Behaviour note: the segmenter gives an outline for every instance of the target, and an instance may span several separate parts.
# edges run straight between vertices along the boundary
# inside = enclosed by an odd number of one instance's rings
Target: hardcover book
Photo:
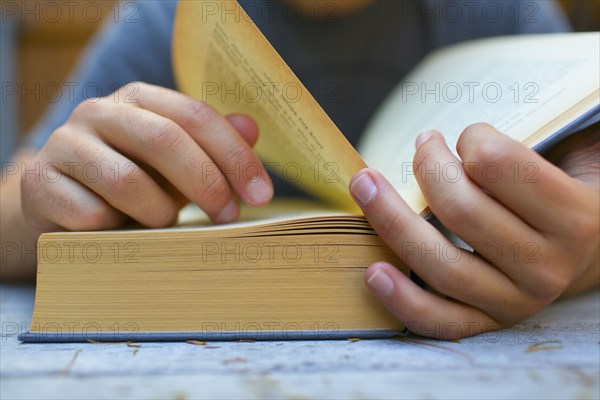
[[[464,127],[483,120],[535,150],[545,150],[564,137],[599,121],[600,36],[599,32],[502,37],[469,42],[434,51],[413,70],[379,108],[356,151],[235,1],[235,11],[205,13],[199,1],[179,3],[174,32],[173,61],[179,90],[208,102],[224,114],[239,112],[251,115],[258,123],[261,134],[256,150],[264,161],[297,167],[293,182],[322,202],[318,204],[302,201],[277,201],[261,210],[243,209],[241,222],[214,227],[196,210],[186,208],[177,227],[165,229],[128,229],[99,232],[64,232],[43,234],[38,241],[38,269],[35,307],[30,331],[20,336],[23,341],[233,340],[374,338],[393,336],[404,329],[367,290],[363,281],[364,270],[375,261],[389,261],[409,275],[408,269],[374,232],[350,197],[347,186],[354,173],[368,165],[382,171],[417,214],[428,215],[427,206],[410,171],[416,135],[432,128],[443,132],[452,149]],[[239,87],[239,96],[220,96],[222,88]]]

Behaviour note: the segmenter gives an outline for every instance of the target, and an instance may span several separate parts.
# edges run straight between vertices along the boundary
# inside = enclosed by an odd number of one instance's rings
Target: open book
[[[261,133],[256,152],[273,166],[294,167],[294,183],[323,201],[323,207],[305,203],[278,203],[250,214],[240,223],[222,226],[184,223],[172,229],[42,234],[38,243],[38,277],[35,309],[30,331],[20,337],[26,341],[217,340],[385,337],[403,329],[368,292],[363,283],[364,270],[374,261],[385,260],[408,272],[359,213],[347,190],[352,175],[367,164],[381,170],[418,214],[427,209],[411,171],[415,136],[428,128],[442,131],[452,149],[463,127],[483,120],[532,147],[541,150],[563,137],[598,121],[599,107],[600,33],[525,36],[488,39],[462,44],[434,52],[413,71],[383,105],[366,132],[356,152],[236,2],[227,2],[228,12],[203,13],[202,2],[180,2],[176,20],[173,61],[180,90],[210,103],[223,113],[244,112],[257,119]]]

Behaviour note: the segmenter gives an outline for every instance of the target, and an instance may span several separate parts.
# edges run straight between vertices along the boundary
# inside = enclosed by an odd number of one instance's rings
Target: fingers
[[[352,194],[372,226],[379,235],[402,260],[421,278],[436,290],[457,300],[468,303],[477,303],[480,308],[503,319],[508,317],[504,311],[506,303],[518,303],[522,296],[507,276],[481,259],[452,245],[444,236],[422,218],[413,212],[384,177],[379,173],[371,169],[367,169],[358,172],[351,181],[350,188]],[[503,298],[503,303],[497,303],[497,298]]]
[[[499,329],[501,325],[488,315],[475,307],[441,298],[420,288],[405,275],[390,264],[381,262],[371,265],[364,276],[367,286],[389,311],[409,330],[420,335],[434,337],[441,339],[450,340],[491,330]]]
[[[23,200],[24,214],[33,228],[38,233],[61,230],[89,231],[115,228],[121,225],[125,220],[126,216],[109,205],[100,197],[75,180],[64,175],[51,164],[45,170],[45,176],[28,177],[22,181],[22,196],[27,198]],[[39,184],[41,179],[50,179],[52,183]]]
[[[499,268],[518,284],[530,287],[536,286],[539,279],[546,271],[541,267],[542,262],[539,250],[545,246],[546,239],[539,234],[508,209],[481,190],[467,175],[460,160],[452,154],[440,132],[432,131],[420,135],[413,168],[416,179],[429,206],[438,219],[450,230],[471,246],[482,256]],[[522,263],[529,264],[527,269],[523,268]]]
[[[251,146],[256,142],[258,135],[258,127],[249,117],[237,114],[224,118],[216,110],[206,103],[189,97],[175,91],[153,85],[139,84],[139,89],[133,96],[139,106],[147,110],[173,121],[192,137],[195,142],[205,151],[214,163],[222,172],[236,194],[245,202],[251,205],[260,206],[267,204],[273,196],[273,190],[271,182],[261,162],[253,151]],[[233,124],[241,130],[236,130]]]
[[[249,117],[238,113],[223,117],[209,106],[174,91],[140,83],[133,83],[124,87],[110,97],[83,102],[76,109],[66,123],[54,133],[41,153],[68,183],[44,182],[34,186],[24,185],[27,193],[43,193],[57,197],[46,199],[47,203],[57,202],[64,205],[56,208],[57,217],[50,216],[53,207],[39,207],[45,214],[40,214],[28,204],[29,214],[39,225],[49,229],[60,226],[68,229],[113,226],[117,214],[122,222],[126,215],[147,226],[160,227],[172,224],[176,219],[183,198],[189,199],[205,210],[213,222],[231,222],[239,216],[238,196],[251,205],[260,206],[269,202],[273,194],[273,188],[266,172],[251,148],[258,140],[258,125]],[[90,224],[74,221],[65,216],[69,190],[73,190],[73,202],[86,198],[106,215],[106,222],[100,222],[93,216]],[[81,205],[73,203],[75,210]],[[147,172],[140,165],[146,166]]]
[[[74,179],[101,197],[114,208],[121,211],[145,226],[158,228],[171,225],[176,221],[179,207],[171,197],[142,169],[128,159],[109,147],[97,137],[83,132],[75,132],[66,127],[62,127],[53,134],[45,150],[45,156],[50,159],[59,161],[54,164],[58,170],[70,180]],[[43,182],[48,185],[53,182]]]
[[[589,248],[597,249],[597,217],[597,206],[590,205],[597,196],[577,182],[538,157],[533,159],[538,165],[537,173],[549,182],[535,186],[506,179],[506,171],[511,171],[511,159],[521,165],[532,160],[530,150],[494,131],[483,139],[483,134],[490,126],[474,126],[472,144],[464,133],[458,146],[463,163],[451,153],[440,134],[435,132],[420,136],[417,142],[414,171],[422,191],[430,207],[445,226],[472,245],[485,259],[476,255],[466,257],[429,224],[412,212],[383,176],[372,170],[362,170],[354,176],[350,184],[351,193],[373,227],[382,238],[412,270],[439,293],[435,295],[420,288],[390,264],[377,263],[370,267],[365,276],[366,284],[391,312],[413,332],[445,339],[464,336],[511,325],[529,316],[556,298],[581,272],[589,257]],[[492,257],[483,250],[486,243],[497,246],[500,257]],[[494,162],[498,175],[491,181],[485,166]],[[522,244],[534,244],[533,254],[522,253]],[[526,263],[529,255],[534,256],[533,263]],[[560,206],[576,208],[564,212]],[[556,224],[556,215],[565,220]],[[465,333],[464,325],[474,329]],[[574,190],[580,198],[573,200]],[[443,327],[457,327],[452,331]],[[576,226],[567,229],[567,223]]]
[[[227,180],[203,149],[175,122],[146,110],[117,104],[107,101],[99,100],[94,107],[94,113],[86,112],[87,125],[96,131],[104,141],[123,154],[145,163],[153,168],[168,180],[179,191],[205,211],[214,222],[231,222],[239,216],[239,208]]]
[[[258,140],[259,130],[258,126],[255,121],[251,118],[244,114],[231,114],[225,117],[229,122],[249,145],[254,148]]]
[[[457,144],[457,150],[464,163],[467,174],[481,187],[487,191],[496,199],[534,228],[543,232],[557,233],[572,232],[573,222],[579,219],[579,209],[590,209],[589,196],[581,196],[581,191],[589,190],[585,185],[572,179],[562,171],[525,146],[504,135],[488,124],[475,124],[465,129],[461,135]],[[565,218],[548,218],[560,212]]]

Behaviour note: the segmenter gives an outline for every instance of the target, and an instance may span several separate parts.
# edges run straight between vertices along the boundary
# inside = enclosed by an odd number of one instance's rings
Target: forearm
[[[15,168],[20,169],[15,173],[3,173],[2,180],[0,184],[0,238],[1,244],[0,277],[1,281],[30,280],[35,277],[36,265],[36,236],[25,221],[21,207],[21,192],[20,187],[22,163],[32,159],[34,152],[27,150],[22,150],[13,160]]]

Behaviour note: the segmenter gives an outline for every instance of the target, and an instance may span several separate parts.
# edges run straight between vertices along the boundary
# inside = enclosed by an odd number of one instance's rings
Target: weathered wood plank
[[[27,327],[31,314],[34,293],[31,287],[0,285],[0,316],[2,331],[0,354],[0,398],[283,398],[600,398],[600,291],[554,304],[515,328],[452,342],[442,342],[411,337],[404,341],[391,340],[272,342],[233,343],[219,342],[196,345],[184,343],[141,343],[139,348],[122,344],[20,344],[15,335]]]

